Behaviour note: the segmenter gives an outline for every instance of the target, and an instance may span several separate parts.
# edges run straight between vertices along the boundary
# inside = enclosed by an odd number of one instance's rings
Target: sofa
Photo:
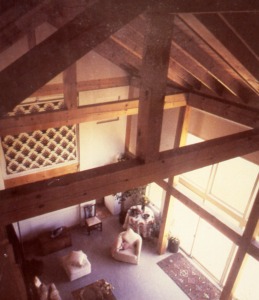
[[[139,263],[142,246],[142,239],[140,235],[135,232],[130,228],[127,229],[127,230],[120,233],[116,238],[111,250],[112,257],[117,260],[120,261],[133,264],[137,264]]]
[[[41,281],[36,275],[34,278],[34,286],[36,290],[37,297],[35,298],[38,300],[62,300],[62,299],[54,283],[51,283],[49,286],[42,282]]]

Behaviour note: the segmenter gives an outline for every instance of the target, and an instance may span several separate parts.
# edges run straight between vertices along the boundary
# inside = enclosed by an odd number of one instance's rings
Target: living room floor
[[[40,278],[44,283],[49,284],[54,282],[58,289],[63,300],[68,300],[73,299],[71,292],[75,290],[83,287],[100,279],[104,279],[110,283],[114,288],[113,293],[118,300],[130,300],[134,299],[143,300],[169,300],[174,299],[181,300],[185,300],[189,299],[182,291],[156,263],[171,254],[168,252],[163,255],[156,254],[156,240],[152,239],[144,239],[140,261],[139,265],[134,265],[117,261],[111,257],[111,247],[115,239],[119,232],[123,231],[122,226],[119,222],[118,216],[109,215],[103,219],[103,231],[92,231],[90,236],[88,236],[84,227],[78,227],[72,230],[72,247],[67,248],[45,256],[36,257],[44,262],[44,270]],[[72,250],[81,250],[86,253],[91,265],[92,270],[90,274],[71,282],[69,281],[67,276],[60,264],[60,258]]]

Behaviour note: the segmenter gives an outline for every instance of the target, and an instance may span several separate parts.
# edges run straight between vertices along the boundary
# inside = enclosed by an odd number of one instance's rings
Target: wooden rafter
[[[132,53],[125,48],[118,44],[114,39],[110,38],[104,42],[96,47],[94,50],[96,52],[100,55],[126,71],[130,76],[139,76],[139,72],[141,64],[141,59],[137,56]]]
[[[171,59],[175,61],[190,74],[195,78],[201,82],[201,84],[202,84],[213,92],[218,95],[220,95],[224,92],[225,87],[212,76],[201,66],[190,56],[189,56],[180,48],[173,42],[172,44],[171,53]]]
[[[218,15],[201,15],[197,16],[189,14],[181,14],[179,17],[193,30],[211,47],[228,63],[229,63],[234,70],[244,79],[246,83],[250,86],[257,92],[259,88],[258,81],[259,72],[258,71],[259,65],[257,57],[253,57],[253,54],[249,49],[235,33],[226,25],[227,21],[223,22]],[[256,28],[248,27],[252,30],[256,30]],[[226,19],[229,16],[225,16]],[[242,18],[240,16],[240,21]]]
[[[180,45],[173,40],[171,49],[170,66],[168,74],[168,78],[174,81],[179,83],[179,77],[186,81],[187,85],[185,85],[188,89],[189,80],[188,82],[189,77],[194,83],[196,80],[200,81],[203,85],[218,95],[224,94],[229,97],[228,91],[224,85],[220,82],[211,74],[207,70],[204,66],[203,66],[183,49],[181,45],[186,43],[184,36],[178,34],[178,40],[182,40],[181,41]],[[144,42],[143,40],[145,27],[146,27],[145,19],[142,15],[131,22],[131,23],[123,28],[119,31],[114,34],[114,35],[121,46],[134,53],[140,57],[142,57],[143,47]],[[173,67],[177,63],[178,69],[174,70]],[[195,88],[198,86],[196,84],[191,88]],[[136,32],[131,32],[133,28]]]
[[[259,107],[255,108],[250,108],[240,104],[235,104],[229,101],[218,98],[214,98],[207,95],[197,93],[197,94],[191,92],[188,98],[188,105],[193,107],[221,117],[253,128],[259,128]]]
[[[233,261],[233,264],[230,271],[225,285],[222,291],[220,299],[222,300],[227,299],[232,299],[235,289],[237,286],[239,277],[241,274],[242,265],[245,259],[246,254],[249,249],[258,221],[259,217],[259,190],[257,196],[255,200],[242,237],[242,243],[240,243],[237,252]]]
[[[161,153],[158,159],[152,162],[144,164],[140,163],[137,159],[105,166],[94,169],[66,175],[55,180],[49,180],[0,191],[0,204],[1,218],[0,223],[3,225],[63,208],[97,197],[125,190],[164,178],[173,176],[235,157],[241,156],[259,150],[259,130],[255,129],[219,138],[212,140],[167,151]]]
[[[138,113],[139,99],[128,99],[130,100],[117,101],[101,104],[97,104],[85,106],[81,106],[76,109],[70,110],[65,110],[48,112],[26,115],[4,118],[0,119],[0,136],[4,136],[9,134],[14,135],[24,132],[30,132],[34,130],[44,130],[44,129],[60,127],[64,125],[69,125],[78,124],[83,122],[96,121],[126,115],[133,115]],[[165,100],[164,109],[171,109],[177,107],[185,106],[186,104],[187,94],[183,93],[172,95],[166,95]]]
[[[31,5],[22,1],[18,5],[18,6],[12,9],[12,13],[9,13],[9,18],[6,17],[5,21],[3,23],[0,33],[0,53],[12,45],[21,38],[26,35],[28,31],[32,30],[47,20],[47,13],[55,7],[57,0],[41,0],[32,3]]]
[[[78,100],[77,83],[76,64],[76,63],[72,65],[69,68],[63,72],[64,96],[64,99],[65,105],[67,109],[76,109],[78,105]]]
[[[0,114],[2,115],[10,110],[17,104],[24,99],[28,97],[34,92],[72,64],[103,41],[113,33],[127,23],[146,9],[149,1],[143,1],[140,2],[136,0],[128,2],[117,0],[104,1],[98,2],[86,10],[41,43],[32,49],[0,73],[0,96],[1,100],[0,107]],[[111,14],[109,8],[114,7]],[[15,82],[11,78],[16,78]]]
[[[114,77],[114,78],[92,79],[93,80],[81,81],[77,81],[77,90],[78,92],[85,91],[103,89],[115,87],[128,86],[129,84],[129,77]],[[32,97],[38,97],[56,95],[63,94],[64,92],[64,84],[60,83],[56,83],[52,84],[49,84],[45,85],[41,88],[32,94]]]
[[[196,36],[195,37],[191,34],[187,34],[180,29],[179,27],[175,27],[173,39],[174,43],[193,59],[206,70],[206,72],[212,76],[234,95],[241,99],[245,103],[249,102],[249,101],[253,103],[258,97],[257,93],[251,90],[242,80],[238,80],[235,75],[231,71],[233,70],[228,71],[229,67],[225,61],[221,61],[221,66],[218,62],[218,58],[217,53],[209,54],[209,50],[205,52],[206,46],[201,47],[202,42],[198,41],[201,39]]]
[[[236,34],[249,49],[254,55],[258,60],[259,58],[259,50],[258,37],[257,39],[258,34],[259,22],[258,11],[253,11],[255,12],[248,13],[226,14],[221,14],[225,21],[230,26],[232,31],[236,33]],[[239,22],[241,18],[242,22]],[[248,30],[249,27],[249,32]]]
[[[232,13],[243,12],[252,12],[259,11],[259,5],[257,1],[251,0],[243,1],[245,0],[239,0],[235,1],[235,5],[233,5],[233,1],[229,0],[222,1],[206,0],[189,0],[185,1],[179,0],[166,0],[162,2],[162,7],[167,10],[168,13],[194,13],[201,14],[205,13],[226,12]]]

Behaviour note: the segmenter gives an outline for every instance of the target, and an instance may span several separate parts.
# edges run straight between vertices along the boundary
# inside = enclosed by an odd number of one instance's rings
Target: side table
[[[58,236],[54,238],[51,237],[51,232],[45,232],[41,234],[38,238],[39,245],[40,247],[40,251],[42,255],[46,255],[71,246],[72,244],[70,228],[64,227],[62,233]]]

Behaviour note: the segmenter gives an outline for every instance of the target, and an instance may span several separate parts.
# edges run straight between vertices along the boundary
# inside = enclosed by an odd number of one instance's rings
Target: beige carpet
[[[44,270],[41,279],[47,284],[54,282],[59,290],[63,300],[73,300],[72,292],[96,281],[103,278],[114,286],[113,292],[117,300],[130,300],[134,299],[141,300],[187,300],[189,299],[182,291],[166,274],[156,263],[171,254],[168,253],[161,256],[157,255],[156,248],[156,240],[143,240],[143,246],[139,265],[134,265],[115,261],[111,256],[111,247],[119,232],[123,230],[119,220],[118,216],[110,215],[103,219],[103,231],[92,231],[89,237],[84,227],[79,227],[72,230],[72,246],[45,256],[38,256],[37,258],[42,260],[44,264]],[[92,267],[91,274],[85,276],[74,281],[70,282],[66,274],[60,264],[60,257],[72,250],[83,250],[87,255]]]

